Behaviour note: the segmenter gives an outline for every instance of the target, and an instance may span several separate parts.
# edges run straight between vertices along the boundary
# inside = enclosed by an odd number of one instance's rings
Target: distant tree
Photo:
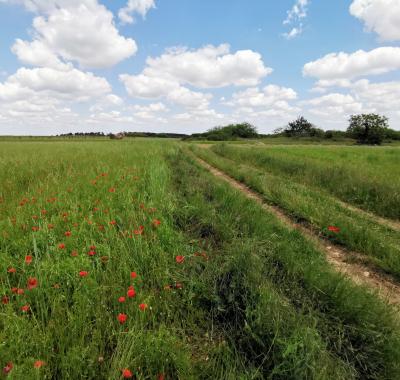
[[[284,134],[288,137],[304,137],[313,136],[317,135],[320,130],[318,130],[315,126],[302,116],[300,117],[294,121],[290,122],[284,130]]]
[[[349,122],[350,124],[347,130],[348,135],[356,139],[359,143],[364,144],[375,144],[380,145],[385,138],[388,127],[388,118],[384,116],[376,114],[362,114],[358,115],[351,115]]]

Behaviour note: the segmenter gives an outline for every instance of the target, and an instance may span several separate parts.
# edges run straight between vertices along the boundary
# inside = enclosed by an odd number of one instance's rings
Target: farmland
[[[10,379],[264,379],[395,379],[400,377],[400,337],[398,305],[380,294],[377,289],[355,281],[329,264],[325,252],[302,230],[293,227],[240,190],[208,171],[203,161],[246,186],[266,204],[276,208],[321,240],[348,253],[348,265],[360,265],[396,284],[400,279],[400,174],[399,169],[400,149],[395,147],[366,148],[350,147],[213,145],[207,148],[193,144],[157,139],[29,141],[0,141],[0,297],[0,358],[3,375]]]

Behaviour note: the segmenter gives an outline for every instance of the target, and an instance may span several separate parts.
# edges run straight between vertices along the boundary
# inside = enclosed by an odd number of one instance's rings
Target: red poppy
[[[16,273],[16,268],[12,267],[8,269],[7,272],[10,273]]]
[[[185,257],[181,255],[177,255],[175,259],[176,263],[181,264],[185,261]]]
[[[32,263],[33,257],[31,255],[27,255],[25,258],[25,263],[29,265],[30,264]]]
[[[118,302],[123,303],[127,300],[126,299],[124,296],[120,296],[122,297],[119,297]]]
[[[47,213],[47,212],[44,208],[42,211],[41,209],[41,214],[44,215],[48,214]]]
[[[15,294],[21,295],[24,294],[24,289],[13,287],[12,289],[11,287],[11,292]]]
[[[60,243],[58,246],[59,249],[65,249],[66,245],[64,243]]]
[[[183,287],[184,286],[180,283],[176,283],[175,286],[176,289],[182,289]]]
[[[133,377],[133,373],[128,369],[127,368],[122,370],[122,375],[124,379],[129,379]]]
[[[157,227],[158,226],[161,224],[161,221],[157,219],[154,219],[152,223],[153,225],[153,226]]]
[[[73,257],[77,257],[78,256],[78,252],[75,250],[71,252],[71,256]]]
[[[136,293],[133,287],[131,286],[130,286],[127,292],[127,296],[130,298],[132,298],[136,296]]]
[[[96,252],[93,250],[89,251],[88,254],[89,256],[93,256],[96,255]]]
[[[70,237],[72,235],[71,231],[67,231],[63,234],[67,237]]]
[[[130,277],[133,279],[137,278],[137,273],[135,272],[131,272]]]
[[[35,278],[29,278],[28,280],[27,287],[30,291],[31,290],[37,287],[38,283],[38,280]]]
[[[33,226],[32,229],[33,232],[35,232],[39,231],[39,227],[35,226]]]
[[[159,374],[157,380],[165,380],[165,375],[163,374]]]
[[[34,368],[39,369],[46,364],[45,363],[45,362],[40,360],[36,360],[38,361],[35,361],[34,366]]]
[[[88,274],[88,271],[80,271],[79,274],[80,277],[84,277],[88,276],[89,272]]]
[[[37,221],[38,217],[37,215],[33,215],[32,217],[35,221],[36,219]]]
[[[126,314],[120,313],[117,318],[120,324],[124,324],[126,322],[127,318],[128,318]]]
[[[2,304],[6,305],[7,304],[9,303],[9,297],[7,296],[3,296],[2,299]]]
[[[139,307],[141,311],[145,311],[148,307],[148,305],[144,303],[141,303],[139,306]]]
[[[112,220],[112,222],[111,220],[109,224],[114,226],[115,225],[118,223],[114,220]]]
[[[110,188],[109,191],[111,193],[115,193],[115,188]]]
[[[90,250],[96,250],[96,246],[92,245],[88,248],[90,248]]]
[[[4,368],[3,367],[3,372],[6,376],[13,368],[13,364],[12,362],[8,362]]]
[[[29,305],[25,305],[21,307],[21,311],[24,312],[28,312],[30,310],[30,306]]]
[[[339,233],[340,232],[340,228],[335,226],[328,226],[328,230],[335,233]]]
[[[54,224],[48,224],[47,228],[50,230],[54,228]]]

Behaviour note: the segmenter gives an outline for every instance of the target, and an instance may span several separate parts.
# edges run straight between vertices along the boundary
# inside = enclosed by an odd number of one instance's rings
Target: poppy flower
[[[340,232],[340,228],[335,226],[328,226],[328,230],[335,233],[339,233]]]
[[[35,361],[34,366],[34,368],[39,369],[46,364],[45,363],[45,362],[40,360],[36,360],[38,361]]]
[[[67,237],[70,237],[72,235],[71,231],[67,231],[63,234]]]
[[[126,322],[127,318],[128,318],[126,314],[120,313],[117,318],[120,324],[124,324]]]
[[[48,214],[47,213],[47,212],[44,208],[42,211],[41,209],[41,214],[44,215]]]
[[[25,258],[25,263],[28,265],[32,263],[33,257],[31,255],[27,255]]]
[[[96,250],[96,246],[92,245],[88,248],[90,248],[90,250]]]
[[[9,297],[7,296],[3,296],[2,299],[2,304],[6,305],[7,304],[9,303]]]
[[[145,311],[148,307],[148,305],[144,303],[141,303],[139,306],[139,307],[141,311]]]
[[[89,273],[87,272],[89,271],[80,271],[79,274],[80,277],[87,277]]]
[[[4,368],[3,369],[3,373],[6,375],[10,373],[13,368],[13,364],[12,362],[8,362]]]
[[[24,312],[28,312],[30,310],[30,306],[29,305],[25,305],[21,307],[21,311]]]
[[[157,219],[154,219],[152,223],[154,227],[156,227],[160,225],[161,223],[161,221]]]
[[[185,261],[185,257],[181,255],[177,255],[175,259],[176,263],[181,264]]]
[[[59,249],[65,249],[66,245],[64,243],[60,243],[58,246]]]
[[[118,223],[114,220],[113,220],[109,222],[109,224],[114,226],[115,225]]]
[[[34,215],[33,214],[32,219],[37,220],[38,218],[38,216],[36,215]]]
[[[75,250],[74,249],[71,253],[72,258],[73,257],[77,257],[78,256],[78,252]]]
[[[39,227],[35,226],[33,226],[32,229],[33,232],[35,232],[39,231]]]
[[[111,193],[115,193],[115,188],[110,188],[109,191]]]
[[[165,380],[165,375],[163,374],[159,374],[157,380]]]
[[[47,227],[49,230],[53,229],[54,228],[54,224],[48,224]]]
[[[132,298],[136,296],[136,293],[133,287],[132,286],[130,287],[129,288],[127,292],[127,296],[130,298]]]
[[[184,286],[180,283],[176,283],[175,286],[176,289],[182,289],[183,287]]]
[[[16,268],[12,267],[8,269],[7,272],[10,273],[16,273]]]
[[[124,296],[120,296],[122,297],[119,297],[118,302],[123,303],[127,300],[126,299]]]
[[[133,377],[133,373],[128,369],[123,369],[122,371],[122,375],[124,379],[129,379]]]
[[[88,255],[91,256],[95,256],[96,254],[97,253],[93,250],[92,250],[88,252]]]
[[[11,287],[11,292],[15,294],[21,295],[24,294],[24,289],[13,287],[12,289]]]
[[[27,287],[30,291],[31,290],[37,287],[38,283],[38,280],[35,278],[29,278],[28,280]]]
[[[130,277],[133,279],[137,278],[137,273],[135,272],[131,272]]]

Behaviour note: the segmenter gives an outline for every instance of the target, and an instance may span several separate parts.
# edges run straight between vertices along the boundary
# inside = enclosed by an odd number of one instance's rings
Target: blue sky
[[[213,126],[249,120],[262,132],[270,132],[302,114],[323,129],[345,129],[350,114],[373,112],[388,115],[392,128],[400,129],[400,0],[337,0],[333,1],[301,0],[205,0],[199,1],[177,0],[119,0],[109,1],[87,0],[0,0],[0,134],[27,134],[42,135],[81,131],[165,131],[186,133],[203,131]]]

